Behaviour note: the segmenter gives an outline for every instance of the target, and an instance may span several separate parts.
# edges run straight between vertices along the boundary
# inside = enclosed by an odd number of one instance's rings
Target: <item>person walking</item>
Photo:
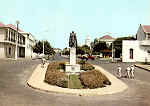
[[[43,56],[42,61],[42,66],[44,69],[45,62],[46,64],[46,60]]]
[[[134,79],[134,75],[135,67],[134,65],[131,65],[131,71],[130,69],[131,77],[132,78]]]
[[[117,72],[120,79],[122,76],[122,69],[120,65],[118,65],[117,71],[119,72]]]
[[[127,74],[127,78],[128,78],[132,77],[130,75],[130,69],[131,71],[130,64],[126,69]]]

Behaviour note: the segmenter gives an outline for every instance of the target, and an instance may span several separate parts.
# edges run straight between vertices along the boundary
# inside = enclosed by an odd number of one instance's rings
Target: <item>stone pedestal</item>
[[[68,64],[66,64],[66,68],[65,72],[71,74],[75,74],[80,72],[80,65],[78,64],[76,64],[76,48],[70,48],[70,63]]]
[[[70,48],[70,63],[71,65],[75,65],[76,63],[76,48]]]
[[[66,73],[73,74],[79,73],[80,71],[80,65],[78,64],[73,65],[69,64],[66,64]]]

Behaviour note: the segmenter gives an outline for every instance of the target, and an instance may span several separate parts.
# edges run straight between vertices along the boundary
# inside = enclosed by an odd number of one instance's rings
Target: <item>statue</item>
[[[77,43],[76,32],[75,34],[73,30],[70,34],[69,40],[70,54],[70,61],[68,65],[67,63],[65,68],[66,70],[64,71],[70,74],[71,73],[76,74],[74,73],[79,73],[80,71],[80,65],[78,64],[76,64],[76,53]]]
[[[71,34],[70,32],[69,45],[69,47],[76,48],[77,47],[77,43],[76,32],[75,34],[73,30]]]

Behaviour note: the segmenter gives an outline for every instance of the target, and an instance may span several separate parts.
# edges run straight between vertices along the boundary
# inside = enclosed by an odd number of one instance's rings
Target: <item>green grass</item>
[[[82,89],[83,88],[81,83],[79,79],[79,76],[75,75],[70,75],[69,80],[69,88],[74,89]]]

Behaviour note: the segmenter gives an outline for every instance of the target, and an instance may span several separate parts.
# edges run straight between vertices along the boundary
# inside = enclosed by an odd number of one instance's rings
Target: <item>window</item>
[[[6,29],[5,32],[6,33],[5,40],[7,40],[8,36],[8,29]]]
[[[130,59],[133,59],[133,49],[130,49]]]
[[[11,55],[11,47],[9,47],[9,55]]]

